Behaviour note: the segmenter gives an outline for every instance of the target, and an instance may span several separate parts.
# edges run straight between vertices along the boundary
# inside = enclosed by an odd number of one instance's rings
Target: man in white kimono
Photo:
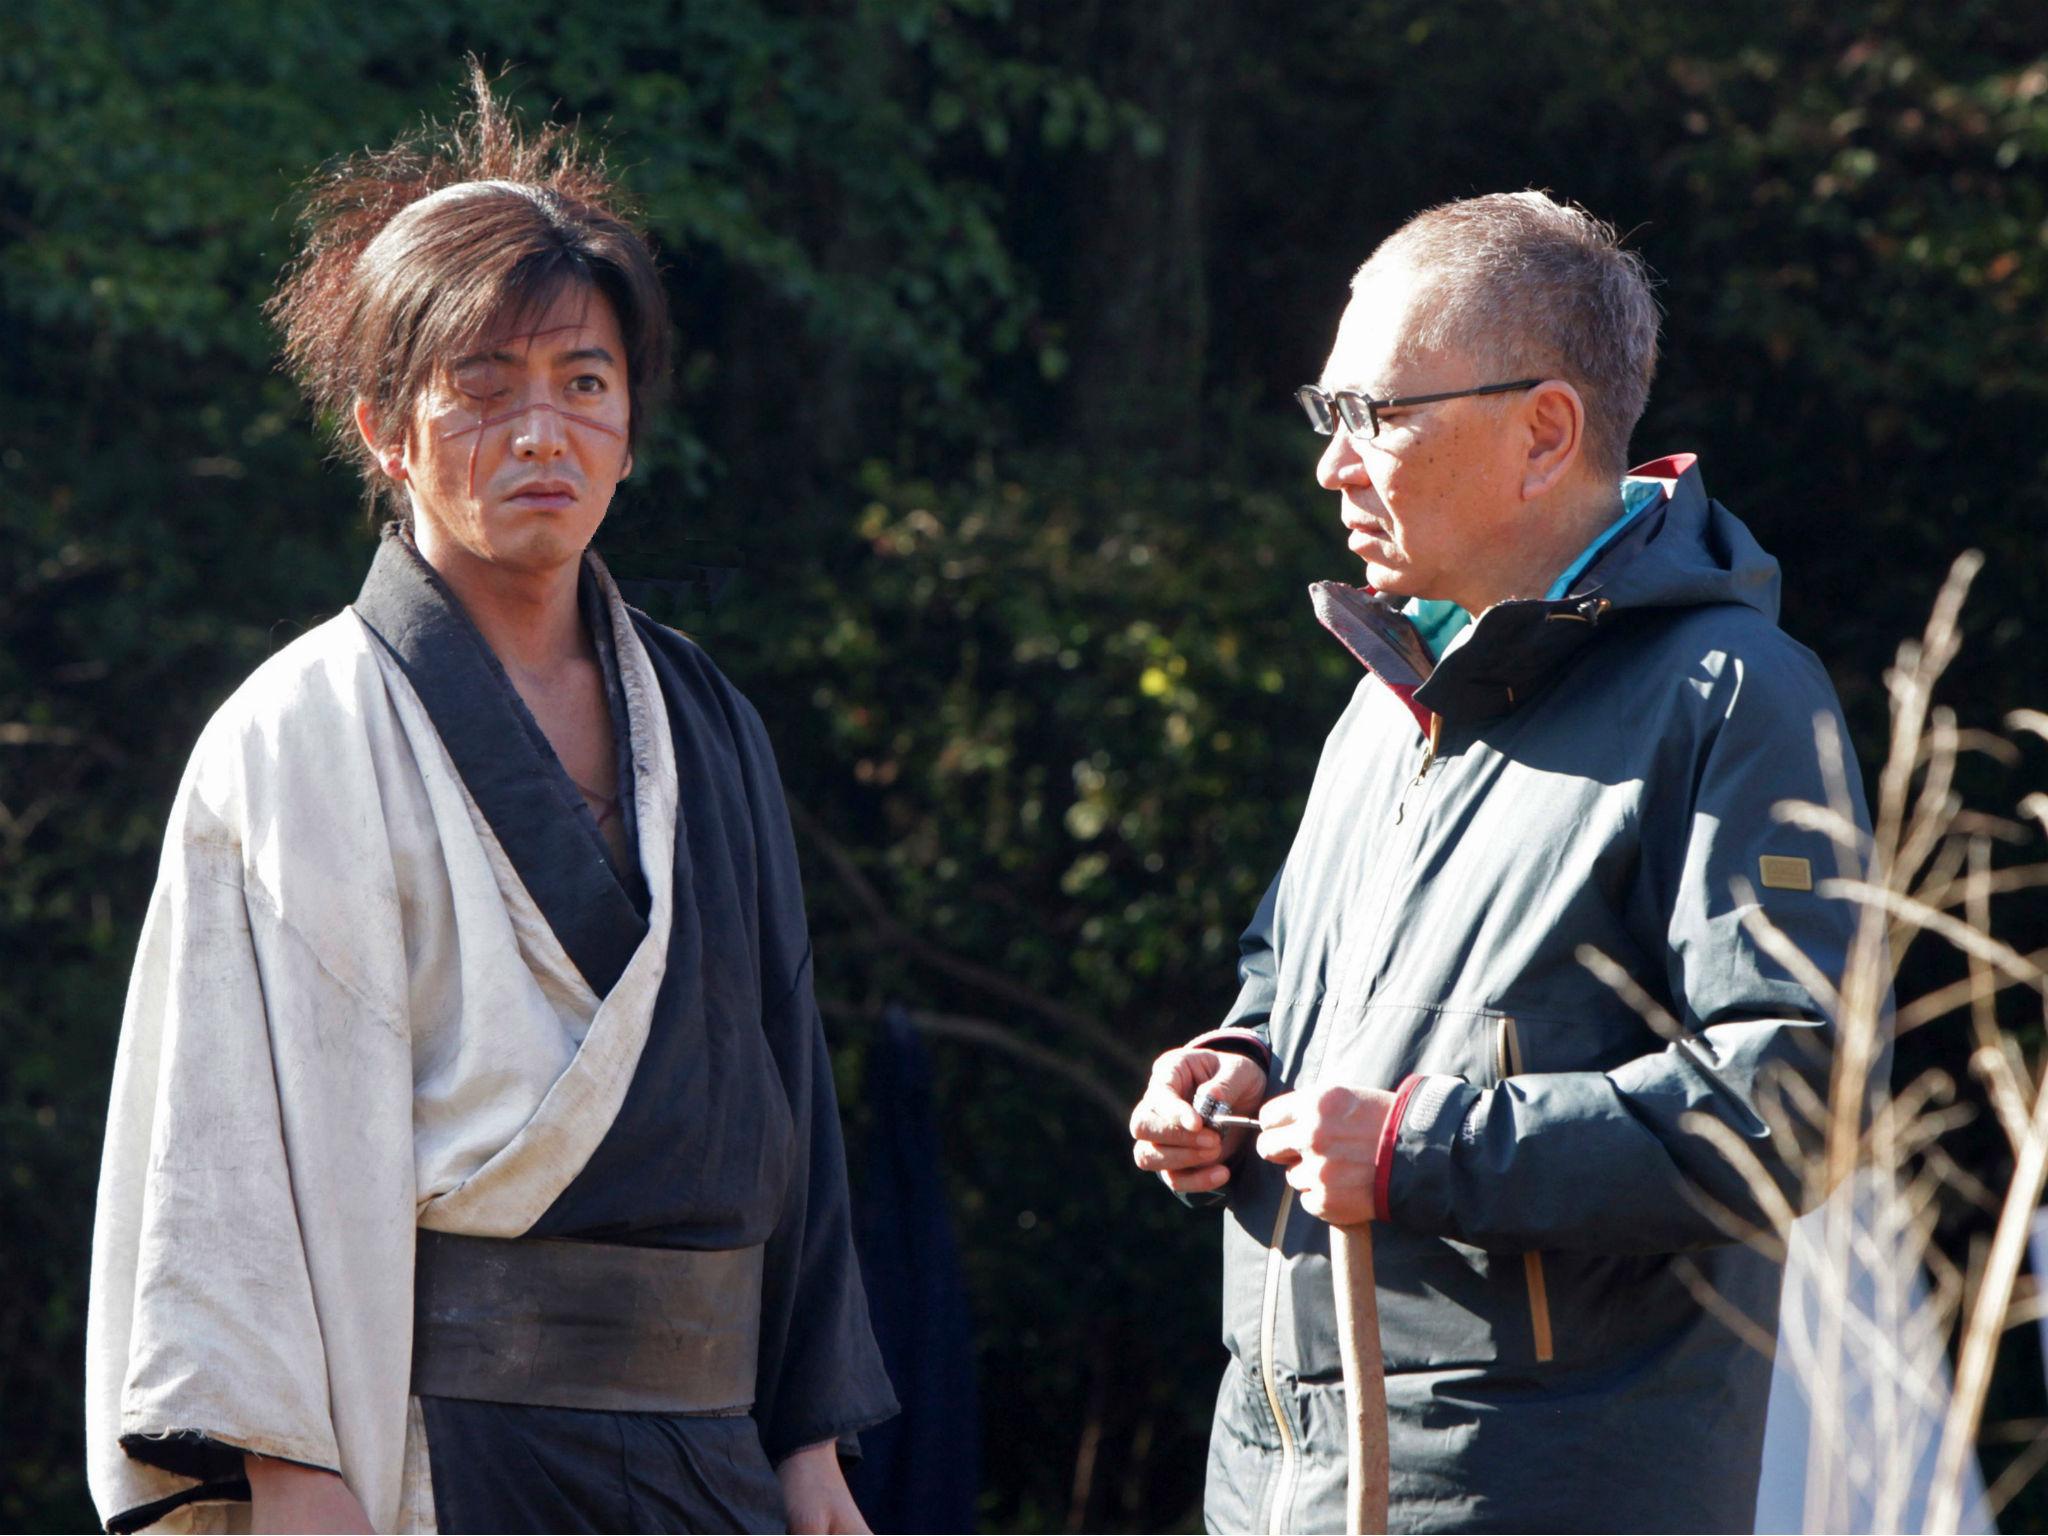
[[[352,161],[314,199],[312,240],[277,304],[290,355],[315,402],[354,424],[348,445],[372,487],[399,508],[356,604],[266,662],[207,725],[177,797],[123,1023],[101,1183],[88,1326],[88,1439],[92,1490],[108,1530],[239,1528],[251,1517],[275,1530],[862,1529],[835,1455],[839,1442],[893,1412],[851,1246],[844,1161],[787,813],[760,718],[696,646],[625,606],[587,544],[631,462],[631,441],[666,358],[666,306],[645,242],[606,207],[607,187],[551,134],[525,143],[478,81],[478,113],[445,151]]]

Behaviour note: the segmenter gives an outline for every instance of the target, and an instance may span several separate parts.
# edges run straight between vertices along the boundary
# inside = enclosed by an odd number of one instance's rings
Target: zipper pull
[[[1441,733],[1442,716],[1432,712],[1423,757],[1416,774],[1404,789],[1396,811],[1395,824],[1400,824],[1404,819],[1406,806],[1410,793],[1423,782],[1436,760]]]

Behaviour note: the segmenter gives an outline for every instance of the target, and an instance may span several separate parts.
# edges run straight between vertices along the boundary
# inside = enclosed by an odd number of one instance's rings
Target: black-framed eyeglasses
[[[1543,379],[1528,379],[1451,391],[1376,399],[1348,390],[1329,395],[1313,385],[1298,389],[1296,395],[1317,434],[1330,435],[1339,423],[1353,436],[1374,438],[1379,430],[1379,412],[1390,409],[1434,403],[1457,398],[1505,393],[1536,387]]]

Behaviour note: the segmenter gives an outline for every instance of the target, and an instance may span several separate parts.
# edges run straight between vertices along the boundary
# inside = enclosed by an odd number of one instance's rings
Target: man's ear
[[[628,448],[625,455],[624,463],[618,477],[618,481],[622,482],[631,477],[634,466],[634,461],[632,450]]]
[[[1570,382],[1552,378],[1534,387],[1524,399],[1521,414],[1527,430],[1527,446],[1523,472],[1522,494],[1525,500],[1534,500],[1554,490],[1564,482],[1579,458],[1584,436],[1585,410],[1582,398]]]
[[[395,481],[403,481],[408,477],[404,447],[393,448],[381,441],[369,402],[359,397],[355,402],[352,414],[358,432],[378,465],[389,478]]]

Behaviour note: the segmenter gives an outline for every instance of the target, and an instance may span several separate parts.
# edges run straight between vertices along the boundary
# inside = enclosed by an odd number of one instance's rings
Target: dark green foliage
[[[1995,3],[1309,0],[1297,5],[1104,6],[1077,0],[485,0],[465,6],[13,0],[0,22],[0,658],[0,1005],[9,1047],[0,1072],[0,1526],[84,1527],[78,1358],[96,1151],[125,973],[182,759],[208,712],[263,655],[349,600],[371,547],[355,493],[276,374],[258,308],[287,252],[293,184],[320,161],[452,109],[464,49],[518,67],[505,84],[527,110],[578,118],[610,147],[661,243],[683,334],[677,398],[601,541],[623,577],[677,583],[699,564],[740,566],[721,605],[649,585],[650,607],[701,636],[768,715],[804,832],[820,963],[858,1153],[863,1023],[884,1000],[1000,1024],[1125,1099],[1153,1053],[1214,1020],[1231,997],[1235,937],[1285,848],[1324,733],[1355,674],[1309,619],[1301,587],[1350,567],[1287,391],[1317,373],[1351,268],[1409,211],[1469,192],[1543,184],[1621,223],[1666,279],[1666,360],[1638,452],[1701,451],[1709,483],[1787,564],[1787,625],[1830,664],[1867,761],[1884,736],[1881,672],[1959,548],[1990,551],[1951,696],[1969,726],[2048,701],[2037,619],[2047,595],[2048,12],[2030,0]],[[936,1038],[950,1175],[981,1335],[990,1527],[1191,1527],[1217,1368],[1214,1218],[1185,1212],[1131,1170],[1121,1125],[1089,1091],[1018,1056]],[[2040,750],[1971,786],[1996,811],[2042,781]],[[2004,1389],[2007,1415],[2030,1414],[2031,1380]],[[1979,1175],[2006,1177],[1987,1135]]]

